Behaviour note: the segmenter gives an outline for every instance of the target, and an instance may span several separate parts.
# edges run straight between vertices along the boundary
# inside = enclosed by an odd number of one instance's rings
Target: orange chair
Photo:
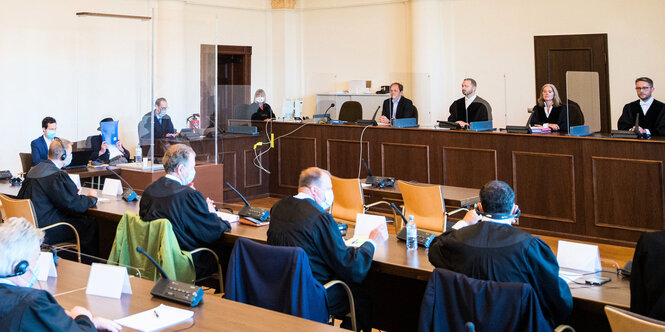
[[[56,227],[65,226],[71,228],[75,235],[76,243],[61,243],[52,246],[57,249],[64,248],[75,248],[77,252],[78,261],[81,262],[81,256],[80,241],[78,232],[71,224],[64,222],[59,222],[43,227],[39,227],[33,205],[29,199],[16,199],[10,198],[0,193],[0,200],[6,218],[8,219],[12,217],[22,217],[31,222],[38,228],[45,231]]]
[[[385,201],[380,201],[365,205],[363,192],[360,180],[356,178],[347,179],[331,176],[333,191],[335,199],[331,208],[330,212],[335,220],[349,224],[355,224],[356,216],[359,213],[364,213],[370,208],[382,204],[390,205]]]
[[[402,211],[405,216],[413,215],[418,229],[436,233],[441,233],[445,231],[448,216],[463,211],[469,211],[465,208],[460,208],[450,212],[446,211],[443,193],[442,186],[429,184],[414,183],[398,180],[398,184],[404,203]],[[403,226],[403,220],[398,228],[396,222],[396,232],[399,232]]]
[[[654,319],[628,311],[607,305],[604,308],[611,328],[613,332],[637,331],[646,332],[665,332],[665,322]]]

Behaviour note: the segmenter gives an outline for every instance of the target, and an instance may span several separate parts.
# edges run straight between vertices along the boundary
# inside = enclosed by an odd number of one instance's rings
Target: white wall
[[[419,108],[422,124],[446,118],[448,105],[461,95],[459,86],[463,77],[471,76],[479,81],[478,93],[492,104],[496,127],[526,121],[525,109],[535,103],[533,35],[608,33],[609,51],[610,102],[614,124],[626,102],[636,99],[632,80],[646,74],[654,79],[658,99],[661,84],[665,84],[665,63],[658,58],[665,50],[662,40],[665,28],[659,21],[665,5],[662,0],[646,0],[638,3],[616,0],[559,1],[415,0],[299,0],[294,10],[270,10],[270,0],[26,0],[22,1],[0,0],[0,38],[0,140],[13,143],[0,145],[0,169],[19,170],[18,152],[29,151],[29,141],[41,134],[40,121],[46,115],[55,116],[59,125],[58,136],[77,140],[96,133],[97,122],[104,116],[113,116],[121,121],[120,138],[132,151],[136,143],[136,122],[152,105],[151,72],[152,25],[156,34],[155,95],[167,97],[176,128],[183,126],[188,115],[198,110],[200,94],[200,44],[216,44],[252,46],[252,91],[262,87],[279,115],[283,98],[303,98],[305,115],[314,113],[316,93],[347,89],[349,79],[373,80],[373,90],[395,80],[405,83],[405,93]],[[151,16],[152,7],[155,11],[154,21],[140,21],[76,16],[74,12],[85,11]]]

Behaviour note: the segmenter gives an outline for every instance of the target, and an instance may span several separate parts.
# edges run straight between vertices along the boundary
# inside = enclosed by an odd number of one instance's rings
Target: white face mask
[[[193,181],[195,177],[196,171],[197,170],[193,169],[192,170],[188,176],[188,177],[184,179],[182,184],[186,186],[193,182]]]
[[[263,103],[265,100],[265,98],[263,97],[257,97],[256,100],[258,103]]]
[[[334,194],[332,190],[332,189],[325,192],[325,198],[324,202],[319,203],[319,204],[324,210],[328,210],[332,205],[334,201]]]

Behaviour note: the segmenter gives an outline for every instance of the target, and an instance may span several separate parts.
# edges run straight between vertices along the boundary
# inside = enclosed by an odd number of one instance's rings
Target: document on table
[[[193,317],[194,311],[181,309],[161,304],[157,307],[149,310],[116,320],[114,321],[119,324],[129,328],[141,331],[154,331],[168,327],[182,322]]]
[[[365,214],[357,214],[355,227],[354,232],[354,236],[350,239],[346,240],[345,242],[346,246],[359,247],[369,239],[370,232],[381,225],[383,227],[382,231],[385,231],[387,239],[386,217],[384,216]]]

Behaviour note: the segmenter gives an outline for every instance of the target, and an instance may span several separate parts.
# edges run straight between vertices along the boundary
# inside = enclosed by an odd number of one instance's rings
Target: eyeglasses
[[[650,87],[636,87],[635,90],[637,91],[644,90],[648,90],[652,88]]]

